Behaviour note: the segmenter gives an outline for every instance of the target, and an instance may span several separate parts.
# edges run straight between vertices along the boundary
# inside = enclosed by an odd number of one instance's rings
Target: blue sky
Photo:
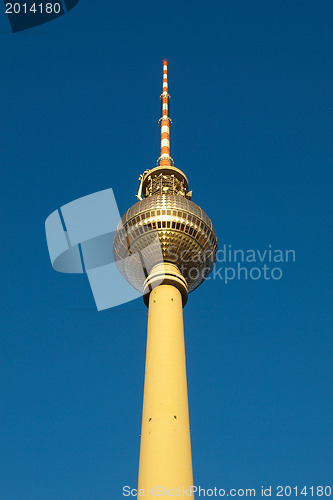
[[[79,197],[112,186],[121,212],[134,203],[139,173],[154,166],[159,155],[159,128],[162,58],[168,58],[171,101],[171,153],[177,167],[187,173],[195,202],[212,218],[220,244],[243,249],[295,249],[297,262],[284,264],[282,280],[209,280],[191,295],[184,310],[194,481],[204,487],[253,488],[272,485],[311,486],[332,484],[333,447],[331,261],[332,111],[330,107],[332,83],[332,2],[299,0],[274,2],[236,0],[204,2],[81,2],[69,13],[51,23],[13,35],[4,12],[0,17],[1,55],[1,163],[2,301],[0,351],[1,402],[0,429],[0,498],[6,500],[105,500],[122,498],[122,485],[136,487],[143,388],[147,310],[140,299],[98,314],[85,276],[62,275],[52,271],[45,241],[44,220],[54,209]]]

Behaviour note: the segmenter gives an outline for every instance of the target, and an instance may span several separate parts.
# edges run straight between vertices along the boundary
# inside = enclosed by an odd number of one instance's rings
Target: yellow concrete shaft
[[[168,490],[174,491],[176,496],[185,496],[193,499],[193,494],[188,496],[183,494],[184,488],[189,494],[189,489],[193,482],[189,420],[183,321],[181,292],[173,285],[162,284],[152,290],[149,299],[148,327],[145,380],[140,455],[138,490],[144,490],[147,497],[147,490],[164,491],[168,497]]]

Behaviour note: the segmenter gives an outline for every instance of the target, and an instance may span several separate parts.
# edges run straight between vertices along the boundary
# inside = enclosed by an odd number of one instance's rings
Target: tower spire
[[[170,156],[170,127],[172,122],[168,115],[168,112],[170,96],[168,92],[168,76],[167,72],[168,62],[165,58],[163,61],[163,91],[160,97],[162,102],[162,116],[159,121],[159,123],[161,130],[161,154],[157,161],[158,165],[165,166],[169,166],[173,164],[173,160]]]
[[[173,195],[177,194],[190,200],[193,192],[189,190],[188,181],[185,174],[179,169],[174,166],[174,162],[170,155],[170,127],[172,122],[169,116],[169,104],[170,96],[168,92],[168,62],[165,58],[163,61],[163,90],[161,95],[162,109],[162,115],[159,120],[159,124],[161,129],[161,148],[160,155],[157,161],[157,166],[151,169],[147,169],[139,177],[140,183],[138,192],[136,196],[140,201],[145,198],[155,195]]]

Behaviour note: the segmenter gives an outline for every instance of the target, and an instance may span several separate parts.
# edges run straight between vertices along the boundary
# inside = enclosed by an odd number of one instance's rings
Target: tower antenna
[[[168,92],[168,75],[167,71],[168,67],[168,62],[165,58],[163,61],[163,91],[160,97],[162,102],[162,116],[159,121],[159,123],[161,130],[161,154],[156,163],[161,166],[169,166],[173,165],[173,161],[170,155],[170,127],[172,123],[171,119],[168,115],[169,111],[169,106],[170,96]]]

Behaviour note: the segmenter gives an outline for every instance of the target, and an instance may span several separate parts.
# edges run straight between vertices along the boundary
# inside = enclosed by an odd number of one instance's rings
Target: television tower
[[[192,202],[187,176],[175,166],[170,154],[170,132],[171,120],[168,112],[170,96],[168,92],[168,62],[163,60],[162,116],[159,121],[161,129],[161,153],[156,167],[145,171],[139,178],[138,202],[128,209],[122,218],[115,235],[113,248],[114,258],[121,273],[132,286],[143,293],[144,301],[148,309],[148,328],[139,471],[138,490],[153,490],[159,487],[171,490],[178,496],[187,496],[183,492],[193,484],[186,371],[183,320],[182,310],[187,301],[188,294],[202,283],[214,267],[217,250],[217,240],[211,220],[198,205]],[[152,242],[157,238],[161,251],[154,253]],[[145,279],[141,278],[143,267]]]

